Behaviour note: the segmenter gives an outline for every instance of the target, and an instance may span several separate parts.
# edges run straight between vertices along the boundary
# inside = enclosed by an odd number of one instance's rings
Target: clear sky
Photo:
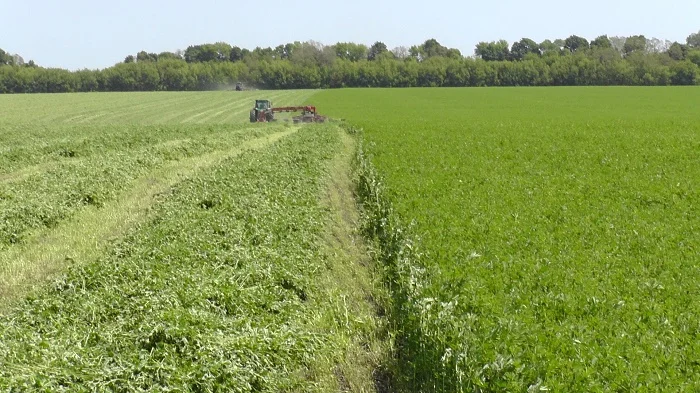
[[[546,0],[417,1],[411,0],[298,1],[284,0],[248,1],[180,0],[161,1],[141,0],[0,0],[0,48],[43,66],[73,69],[108,67],[141,50],[152,52],[183,50],[190,45],[222,41],[245,48],[275,46],[289,42],[315,40],[328,45],[348,41],[370,45],[376,41],[383,41],[389,48],[419,44],[433,37],[443,45],[460,49],[464,55],[472,55],[476,42],[503,39],[513,42],[525,36],[539,42],[545,39],[565,38],[575,33],[590,40],[600,35],[625,36],[638,34],[685,43],[686,36],[700,30],[700,0],[592,0],[584,1]]]

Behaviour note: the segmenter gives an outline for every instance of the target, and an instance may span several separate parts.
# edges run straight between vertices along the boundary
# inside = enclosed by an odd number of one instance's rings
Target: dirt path
[[[40,231],[34,234],[21,244],[6,250],[0,254],[0,311],[8,302],[25,294],[35,286],[62,269],[69,263],[78,263],[98,258],[108,243],[123,236],[127,230],[147,218],[151,207],[156,203],[158,195],[166,192],[179,182],[198,171],[240,154],[245,151],[261,149],[297,131],[298,127],[245,142],[232,149],[213,152],[200,156],[173,162],[135,181],[131,189],[122,195],[119,199],[100,208],[90,206],[82,210],[69,220],[53,228]]]
[[[338,331],[345,346],[345,358],[338,362],[333,371],[340,392],[387,392],[386,374],[382,370],[382,364],[386,356],[388,344],[383,316],[375,301],[380,286],[373,280],[372,263],[365,241],[358,232],[360,216],[353,193],[354,189],[351,166],[356,147],[356,141],[341,129],[337,127],[343,146],[330,165],[330,172],[326,190],[322,198],[322,205],[330,210],[330,216],[324,231],[325,252],[331,262],[328,270],[321,280],[322,291],[327,295],[328,309],[332,311],[333,317],[341,327]]]

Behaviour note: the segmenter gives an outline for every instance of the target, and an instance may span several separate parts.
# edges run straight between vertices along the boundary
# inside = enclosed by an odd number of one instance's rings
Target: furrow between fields
[[[218,151],[200,156],[171,163],[135,181],[130,189],[117,201],[102,207],[89,206],[69,220],[54,228],[40,231],[31,236],[23,243],[0,253],[0,307],[12,300],[22,296],[70,263],[78,263],[95,259],[101,255],[104,245],[123,236],[127,230],[145,219],[149,214],[149,210],[157,201],[157,197],[194,173],[247,151],[262,149],[295,132],[299,129],[293,128],[248,141],[232,149]]]
[[[338,361],[333,370],[335,378],[341,391],[360,392],[384,392],[389,388],[385,365],[388,354],[388,337],[383,334],[386,321],[381,315],[382,299],[383,295],[372,277],[373,262],[370,255],[368,246],[358,230],[360,223],[360,212],[353,195],[352,160],[357,147],[356,140],[340,128],[336,127],[342,146],[330,164],[326,188],[321,198],[321,205],[328,209],[329,215],[323,235],[324,253],[328,255],[329,269],[318,278],[323,297],[323,301],[333,317],[343,329],[338,329],[337,333],[344,345],[344,357]]]

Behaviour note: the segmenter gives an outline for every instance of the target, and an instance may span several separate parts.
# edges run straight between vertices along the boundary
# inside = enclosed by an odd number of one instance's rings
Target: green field
[[[587,392],[700,391],[700,91],[696,88],[595,88],[411,89],[351,89],[327,91],[271,91],[179,93],[126,93],[0,96],[0,391],[284,391]],[[248,112],[255,98],[269,98],[278,106],[313,102],[322,114],[347,121],[314,125],[248,124]]]
[[[248,112],[255,98],[269,98],[279,105],[302,104],[313,91],[270,92],[158,93],[0,96],[0,391],[252,391],[271,392],[288,391],[371,390],[380,352],[374,306],[364,299],[372,297],[367,269],[357,265],[368,258],[353,233],[349,170],[354,141],[335,125],[249,124]]]
[[[314,96],[314,102],[331,116],[343,117],[364,130],[365,150],[384,182],[383,194],[395,210],[382,212],[398,217],[404,228],[390,226],[390,217],[378,216],[372,232],[384,242],[386,258],[428,268],[426,275],[404,266],[393,267],[392,285],[397,296],[393,325],[399,332],[397,350],[405,385],[421,391],[688,391],[700,390],[700,88],[535,88],[531,89],[418,89],[325,91]],[[397,247],[395,236],[386,230],[405,230],[410,223],[419,250]]]

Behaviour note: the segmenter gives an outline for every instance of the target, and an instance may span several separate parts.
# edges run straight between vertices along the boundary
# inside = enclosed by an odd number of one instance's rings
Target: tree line
[[[608,85],[700,85],[700,32],[688,36],[685,43],[649,39],[641,35],[629,37],[610,37],[603,35],[591,41],[574,35],[565,39],[547,40],[539,43],[527,38],[510,44],[506,41],[481,42],[476,45],[473,56],[464,57],[459,50],[443,46],[436,39],[430,39],[419,45],[389,49],[381,41],[369,46],[343,42],[327,46],[314,41],[289,43],[275,47],[248,49],[236,47],[223,42],[190,46],[185,51],[155,53],[141,52],[126,57],[123,62],[101,70],[68,71],[63,69],[39,67],[31,61],[26,64],[19,55],[10,55],[0,49],[0,93],[37,93],[115,91],[174,91],[226,89],[241,81],[249,87],[277,89],[362,87],[555,86]]]

